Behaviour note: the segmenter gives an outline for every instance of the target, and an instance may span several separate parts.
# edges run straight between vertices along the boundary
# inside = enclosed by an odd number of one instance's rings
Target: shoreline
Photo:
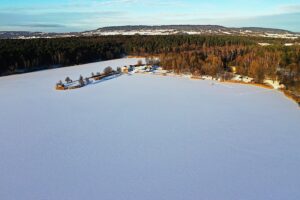
[[[287,90],[283,89],[279,90],[289,99],[297,103],[300,109],[300,97],[299,97]]]
[[[248,83],[240,81],[233,81],[229,80],[227,81],[222,81],[220,82],[227,83],[236,84],[251,85],[257,87],[263,88],[271,90],[275,90],[280,92],[284,94],[284,96],[296,103],[300,108],[300,97],[297,96],[291,92],[285,89],[275,89],[271,86],[265,84],[253,83]]]
[[[253,83],[249,82],[250,83],[239,81],[231,80],[227,80],[225,81],[221,81],[219,82],[226,83],[237,84],[250,85],[263,88],[273,90],[277,90],[275,89],[271,86],[264,84],[257,83]]]

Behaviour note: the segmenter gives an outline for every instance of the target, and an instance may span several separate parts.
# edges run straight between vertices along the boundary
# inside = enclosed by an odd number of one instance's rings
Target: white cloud
[[[277,10],[280,12],[287,13],[293,13],[300,12],[300,4],[295,4],[293,5],[283,5],[279,6]]]

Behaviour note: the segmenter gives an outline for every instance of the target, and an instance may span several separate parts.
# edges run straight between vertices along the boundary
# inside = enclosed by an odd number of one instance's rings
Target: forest
[[[191,73],[197,75],[203,74],[214,76],[220,76],[227,72],[230,72],[230,66],[235,66],[239,74],[249,76],[254,78],[256,82],[260,83],[266,78],[280,81],[286,85],[287,89],[300,96],[300,45],[286,47],[284,43],[295,42],[285,39],[281,39],[254,37],[230,36],[204,35],[180,35],[158,36],[143,36],[139,35],[129,36],[123,36],[118,36],[77,37],[67,38],[45,39],[17,40],[0,40],[0,75],[7,75],[57,67],[82,64],[92,62],[120,58],[127,55],[144,56],[156,56],[160,58],[160,65],[169,70],[179,73]],[[273,45],[263,47],[258,45],[259,42],[269,43]]]
[[[268,47],[231,45],[233,46],[220,47],[218,46],[204,48],[200,50],[182,52],[180,53],[164,53],[159,55],[160,59],[160,65],[166,69],[171,70],[177,73],[187,73],[195,75],[209,75],[215,77],[223,77],[227,72],[231,72],[231,68],[232,66],[236,67],[238,74],[254,78],[256,83],[263,83],[264,79],[278,80],[286,86],[288,90],[291,90],[298,95],[300,94],[300,47]]]

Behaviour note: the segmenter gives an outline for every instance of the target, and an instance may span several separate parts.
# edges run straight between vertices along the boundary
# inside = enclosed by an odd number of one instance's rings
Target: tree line
[[[0,75],[4,75],[27,72],[43,69],[88,63],[90,62],[120,58],[126,55],[149,56],[156,56],[160,57],[161,65],[167,69],[180,73],[205,74],[213,76],[218,76],[226,72],[230,71],[230,66],[236,66],[239,74],[249,76],[255,78],[256,82],[262,82],[264,78],[277,79],[281,81],[294,91],[299,91],[300,55],[300,50],[299,46],[286,47],[282,44],[289,42],[295,42],[285,39],[280,39],[256,37],[228,36],[206,35],[179,35],[157,36],[143,36],[139,35],[129,36],[119,36],[80,37],[47,39],[15,40],[0,40]],[[274,45],[266,47],[262,47],[256,44],[260,42],[267,42]]]
[[[182,73],[187,73],[195,75],[209,75],[215,77],[223,77],[232,71],[232,66],[236,69],[238,74],[254,78],[254,82],[261,83],[266,79],[276,80],[284,84],[287,88],[287,89],[300,96],[300,47],[298,46],[291,47],[277,46],[262,47],[255,45],[243,46],[237,45],[223,47],[217,46],[199,49],[192,51],[184,51],[177,53],[172,52],[168,53],[159,54],[160,61],[160,65],[167,69],[179,74]]]
[[[197,48],[202,47],[233,45],[248,45],[254,42],[249,39],[240,37],[212,36],[184,36],[180,35],[176,36],[112,36],[90,37],[63,38],[49,39],[14,40],[0,40],[0,75],[5,75],[17,73],[29,72],[34,70],[47,69],[47,68],[81,64],[97,61],[119,58],[129,54],[139,55],[150,54],[158,54],[166,52],[178,52],[197,49]]]

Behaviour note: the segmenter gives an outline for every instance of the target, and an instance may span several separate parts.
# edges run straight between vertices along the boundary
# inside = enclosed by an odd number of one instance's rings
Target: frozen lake
[[[237,200],[280,200],[285,199],[300,200],[300,111],[297,105],[279,92],[246,85],[213,83],[209,81],[190,80],[185,78],[135,74],[131,76],[127,75],[72,91],[54,91],[55,82],[68,76],[75,80],[81,75],[86,76],[93,72],[102,71],[105,66],[117,67],[136,63],[138,59],[122,59],[6,77],[0,77],[0,199],[7,200],[149,200]]]

